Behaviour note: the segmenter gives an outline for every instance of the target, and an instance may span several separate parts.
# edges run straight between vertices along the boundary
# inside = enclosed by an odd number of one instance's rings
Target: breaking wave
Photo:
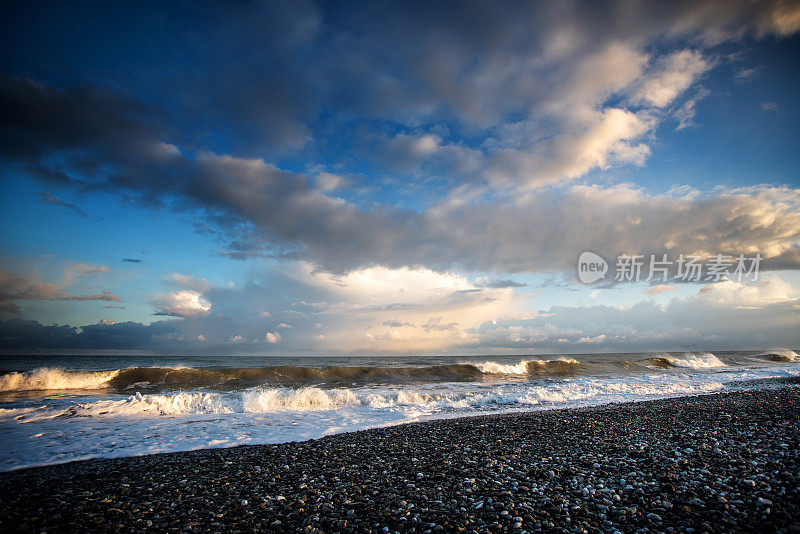
[[[791,350],[777,350],[759,355],[759,357],[778,362],[786,362],[791,363],[795,362],[800,361],[800,358],[797,353]]]
[[[615,401],[633,398],[707,393],[722,389],[722,383],[714,380],[697,383],[655,380],[650,376],[632,380],[579,379],[569,382],[538,385],[509,384],[481,389],[423,391],[405,388],[374,391],[368,388],[353,389],[347,388],[326,389],[314,387],[294,388],[259,388],[238,392],[223,393],[181,392],[170,394],[135,394],[123,399],[108,399],[76,404],[60,408],[43,406],[27,408],[0,409],[0,420],[13,419],[21,423],[76,417],[145,417],[193,414],[253,414],[291,412],[310,412],[357,407],[381,411],[396,409],[417,408],[430,412],[466,411],[507,409],[566,404],[577,402]]]
[[[76,389],[101,389],[106,387],[122,370],[91,372],[85,372],[67,371],[56,368],[41,368],[26,372],[11,372],[0,376],[0,391],[20,391],[43,390]]]
[[[505,364],[489,361],[477,364],[464,363],[419,367],[398,367],[336,366],[321,368],[290,366],[277,366],[258,368],[197,368],[135,367],[108,371],[88,372],[68,371],[57,368],[42,368],[27,372],[13,372],[0,376],[0,392],[21,391],[85,389],[89,390],[110,388],[120,391],[128,390],[213,388],[223,390],[235,390],[264,385],[289,386],[297,387],[308,385],[396,384],[477,381],[493,375],[572,376],[581,365],[575,360],[532,361],[524,360],[516,364]]]
[[[183,364],[184,359],[156,360],[146,358],[136,361],[137,367],[90,372],[57,368],[71,360],[55,356],[40,368],[25,372],[0,371],[0,432],[10,447],[0,447],[0,471],[91,457],[114,457],[253,443],[277,443],[318,438],[329,434],[424,420],[493,413],[582,406],[711,393],[740,382],[744,388],[760,379],[800,377],[800,358],[790,350],[757,353],[688,353],[584,355],[571,359],[537,359],[533,356],[418,358],[332,360],[353,365],[333,366],[322,360],[240,359],[237,368],[143,367],[155,361],[156,365]],[[78,363],[119,366],[102,358]],[[312,361],[319,367],[302,367],[303,363]],[[255,360],[266,367],[250,367]]]
[[[696,353],[667,353],[636,360],[597,360],[582,361],[566,358],[549,360],[539,359],[524,359],[514,362],[489,360],[481,362],[464,362],[440,365],[383,367],[379,366],[345,366],[311,367],[287,365],[260,367],[222,368],[158,367],[137,367],[91,372],[71,371],[53,367],[45,367],[25,372],[8,372],[0,375],[0,392],[14,392],[60,390],[110,390],[120,393],[150,393],[200,389],[220,392],[245,390],[258,387],[287,388],[322,387],[332,388],[362,385],[412,385],[442,383],[481,382],[505,382],[538,379],[603,376],[623,376],[683,369],[708,370],[743,365],[735,359],[728,363],[710,352]],[[778,350],[750,357],[757,359],[788,363],[800,363],[800,357],[792,350]]]
[[[577,360],[571,359],[559,359],[557,360],[523,360],[515,364],[505,364],[492,361],[487,361],[482,363],[470,364],[466,364],[477,368],[482,374],[521,375],[532,375],[539,376],[543,375],[562,376],[568,374],[572,374],[582,365]]]
[[[650,366],[658,368],[669,368],[674,367],[696,369],[709,369],[727,367],[727,365],[715,355],[711,353],[687,353],[678,357],[669,355],[655,357],[647,360]]]

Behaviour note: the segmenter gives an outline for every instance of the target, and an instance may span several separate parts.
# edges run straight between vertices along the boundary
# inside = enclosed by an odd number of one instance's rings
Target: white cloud
[[[473,343],[477,340],[470,332],[471,328],[492,318],[516,312],[523,298],[510,287],[498,288],[480,287],[470,283],[467,277],[451,273],[440,273],[427,269],[420,269],[375,267],[357,270],[339,276],[314,270],[310,265],[304,264],[291,274],[294,278],[313,290],[325,304],[315,308],[314,317],[325,317],[326,333],[317,339],[319,348],[355,352],[394,352],[398,353],[437,350]],[[318,329],[322,324],[309,322],[310,327]]]
[[[474,289],[466,277],[448,273],[439,273],[429,269],[411,269],[407,267],[396,269],[380,266],[354,270],[342,276],[315,270],[312,264],[303,264],[301,271],[297,273],[303,281],[329,291],[366,303],[386,303],[397,299],[407,302],[419,303],[427,301],[431,296],[446,294],[453,292]]]
[[[185,318],[192,317],[203,317],[208,315],[211,308],[211,303],[203,297],[201,293],[190,290],[181,290],[174,293],[157,295],[153,301],[156,305],[158,311],[157,315],[166,315]]]
[[[752,308],[756,308],[771,304],[789,301],[795,298],[797,292],[791,284],[774,274],[763,275],[757,283],[744,283],[728,280],[704,286],[698,293],[698,297],[702,300],[719,304]]]
[[[265,336],[265,341],[270,344],[276,344],[280,342],[281,340],[281,334],[276,332],[277,333],[267,332]]]
[[[694,50],[681,50],[664,57],[657,61],[652,74],[646,76],[638,83],[638,87],[634,94],[634,99],[661,108],[670,104],[684,91],[693,84],[697,77],[709,69],[711,65],[706,61],[701,52]]]

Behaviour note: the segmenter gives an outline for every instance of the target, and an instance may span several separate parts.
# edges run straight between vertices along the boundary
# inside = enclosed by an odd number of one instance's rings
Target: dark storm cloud
[[[36,321],[17,319],[0,321],[0,345],[5,349],[60,349],[64,350],[81,349],[89,350],[116,349],[121,350],[152,349],[167,346],[175,346],[173,342],[181,340],[173,322],[161,321],[148,325],[132,322],[111,323],[103,322],[78,328],[62,325],[43,325]]]
[[[0,119],[0,156],[13,161],[38,162],[51,153],[60,151],[99,152],[107,156],[126,158],[130,156],[130,151],[139,142],[163,136],[163,132],[158,125],[157,114],[151,109],[119,93],[88,86],[73,87],[67,90],[60,90],[25,77],[0,72],[0,108],[4,111]]]
[[[0,322],[0,342],[5,349],[19,348],[62,348],[73,340],[76,335],[77,329],[66,325],[56,326],[43,326],[37,321],[18,319],[12,319]]]

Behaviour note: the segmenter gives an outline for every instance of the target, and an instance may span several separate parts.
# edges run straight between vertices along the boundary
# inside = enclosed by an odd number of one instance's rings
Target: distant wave
[[[90,372],[69,371],[56,368],[43,368],[27,372],[13,372],[0,376],[0,392],[20,391],[112,388],[121,391],[136,389],[174,389],[211,388],[226,390],[242,389],[262,385],[298,386],[319,384],[340,385],[379,383],[385,384],[474,381],[497,375],[571,376],[580,364],[576,360],[532,361],[524,360],[516,364],[504,364],[493,362],[474,364],[466,363],[420,367],[401,367],[335,366],[323,368],[280,366],[257,368],[198,368],[135,367],[110,371]]]
[[[772,361],[783,362],[788,362],[790,363],[800,361],[800,358],[797,353],[791,350],[777,350],[759,355],[759,357],[767,359]]]

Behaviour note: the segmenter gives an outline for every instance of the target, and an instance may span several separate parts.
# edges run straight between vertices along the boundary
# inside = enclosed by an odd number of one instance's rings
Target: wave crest
[[[687,353],[679,357],[668,356],[664,357],[674,366],[695,369],[706,369],[726,367],[728,366],[713,353],[707,352],[705,353]]]
[[[277,366],[257,368],[207,368],[135,367],[106,371],[89,372],[69,371],[58,368],[42,368],[26,372],[13,372],[0,376],[0,392],[72,389],[88,390],[113,388],[120,392],[135,390],[181,390],[201,388],[211,388],[222,391],[241,390],[258,386],[289,387],[297,388],[320,385],[332,387],[360,384],[402,384],[477,381],[499,375],[514,376],[573,376],[581,365],[575,360],[524,360],[510,365],[493,361],[414,367],[335,366],[320,368],[292,366]]]
[[[532,375],[541,376],[545,375],[560,376],[565,376],[574,373],[581,364],[577,360],[571,359],[559,359],[555,360],[523,360],[515,364],[505,364],[493,361],[486,361],[482,363],[469,364],[478,369],[482,374],[495,375]]]
[[[4,392],[13,391],[23,391],[77,389],[102,389],[108,387],[110,382],[121,372],[120,370],[93,372],[84,372],[68,371],[58,368],[40,368],[26,372],[12,372],[0,376],[0,391]]]
[[[796,362],[800,360],[800,358],[796,352],[791,350],[777,350],[773,351],[759,355],[759,357],[771,360],[771,361],[792,363]]]

